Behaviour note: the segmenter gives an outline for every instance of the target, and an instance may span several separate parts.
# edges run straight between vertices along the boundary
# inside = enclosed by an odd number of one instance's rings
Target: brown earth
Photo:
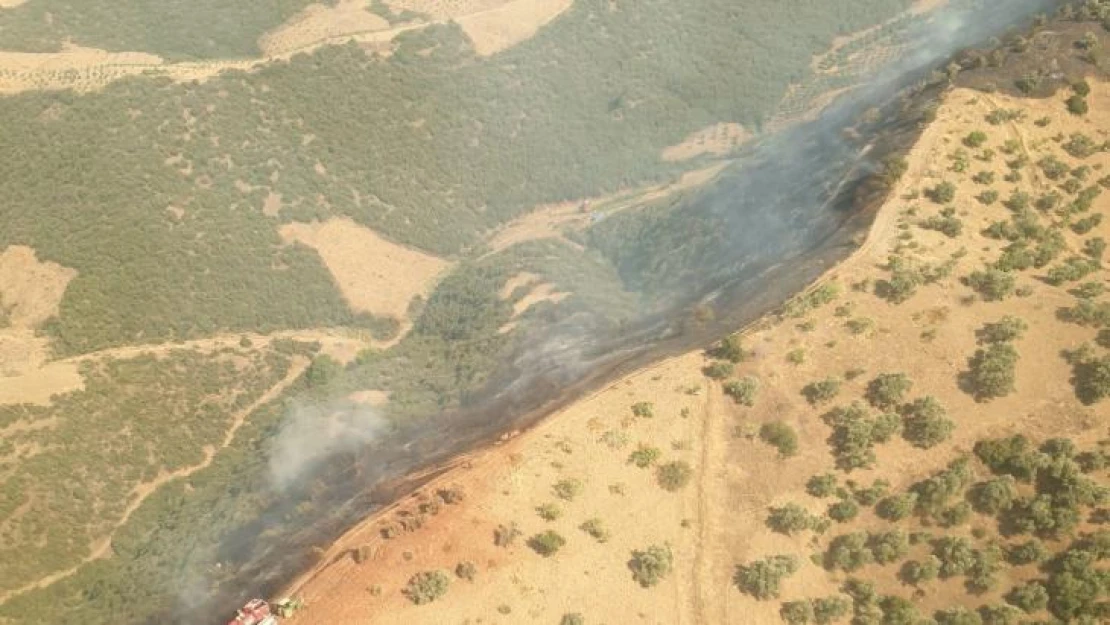
[[[24,246],[11,246],[0,253],[0,359],[0,404],[28,403],[41,405],[48,404],[54,394],[82,388],[83,382],[75,363],[47,363],[49,351],[48,339],[37,336],[36,332],[44,322],[57,314],[59,304],[70,281],[77,275],[76,271],[52,262],[37,260],[34,250]]]
[[[1057,308],[1075,302],[1066,289],[1040,281],[1043,270],[1018,275],[1018,286],[1031,290],[1031,296],[983,302],[958,278],[996,258],[1001,244],[979,234],[986,225],[1011,214],[997,203],[986,207],[972,198],[985,188],[969,180],[978,170],[1008,171],[1000,154],[959,174],[950,168],[965,135],[983,129],[996,153],[1006,139],[1020,139],[1034,161],[1049,153],[1076,166],[1052,138],[1076,131],[1103,138],[1110,125],[1110,85],[1096,84],[1091,97],[1092,113],[1079,119],[1065,112],[1062,94],[1046,100],[1021,100],[964,90],[952,90],[908,158],[908,171],[877,217],[865,245],[821,280],[841,285],[839,300],[793,321],[769,318],[743,331],[750,357],[735,374],[757,378],[760,389],[753,408],[737,405],[701,374],[705,356],[692,352],[634,374],[550,417],[546,422],[504,445],[468,458],[419,495],[369,519],[328,551],[318,568],[289,590],[305,597],[308,607],[291,622],[299,624],[394,623],[556,623],[565,612],[581,612],[589,623],[781,623],[778,601],[755,601],[730,584],[735,565],[771,554],[795,554],[803,564],[784,585],[783,600],[834,594],[843,578],[808,561],[825,539],[773,534],[765,525],[767,506],[797,501],[817,513],[825,506],[804,492],[807,477],[834,469],[827,441],[830,429],[799,393],[804,384],[859,368],[864,374],[844,383],[837,403],[861,398],[866,382],[881,372],[903,372],[914,382],[912,396],[934,395],[958,424],[950,440],[926,452],[899,440],[877,447],[878,468],[851,473],[860,484],[884,477],[896,492],[937,469],[981,438],[1020,432],[1032,437],[1067,436],[1093,441],[1110,427],[1108,404],[1082,406],[1075,397],[1061,351],[1091,340],[1095,331],[1058,321]],[[991,402],[977,402],[956,383],[976,347],[975,329],[1006,314],[1023,318],[1030,328],[1018,343],[1017,392]],[[952,276],[919,290],[910,300],[897,306],[850,287],[883,279],[888,255],[895,249],[923,261],[942,261],[964,248]],[[694,482],[678,493],[668,493],[655,484],[653,472],[626,463],[629,452],[642,442],[662,450],[661,462],[682,458],[695,468]],[[473,561],[479,570],[473,583],[454,578],[445,597],[429,605],[412,605],[400,591],[415,572],[438,569],[450,572],[461,561]],[[423,519],[423,528],[386,540],[380,530],[412,514],[416,503],[443,485],[458,485],[469,494],[467,501]],[[915,225],[941,208],[915,196],[942,179],[957,183],[956,210],[965,228],[954,238]],[[626,566],[632,549],[669,543],[675,555],[674,572],[652,590],[638,587]],[[516,522],[524,537],[552,528],[566,538],[566,546],[548,559],[520,544],[507,549],[492,545],[495,527]],[[923,612],[953,603],[975,606],[997,600],[998,591],[969,600],[958,582],[930,584],[916,601]],[[784,460],[754,435],[761,423],[781,419],[799,432],[799,455]],[[875,580],[880,592],[910,596],[894,578],[895,567],[869,566],[857,574]],[[1027,110],[1026,122],[990,127],[983,116],[997,106]],[[1035,193],[1048,188],[1043,178],[1030,176],[1031,164],[1021,182],[991,184],[1005,198],[1013,188]],[[602,545],[577,528],[587,518],[601,519],[612,536]],[[566,478],[582,481],[582,493],[571,502],[560,501],[551,487]],[[551,523],[540,518],[534,508],[557,501],[564,515]],[[642,400],[654,403],[654,418],[634,417],[629,406]],[[368,562],[357,566],[346,552],[365,545]],[[849,529],[874,527],[880,523],[867,511]],[[1083,162],[1104,170],[1110,159],[1104,151]],[[1004,590],[1023,573],[1006,571],[999,586]],[[800,364],[788,364],[785,355],[797,349],[804,355]],[[1110,194],[1096,199],[1094,211],[1110,208]],[[1066,230],[1069,248],[1079,249],[1082,239]],[[1110,237],[1110,224],[1101,224],[1090,234]],[[1110,274],[1102,269],[1086,279],[1106,282]],[[1044,116],[1051,120],[1043,128],[1031,122]],[[950,531],[963,535],[972,529],[966,524]],[[847,328],[851,318],[862,331]]]
[[[451,267],[450,263],[431,255],[388,241],[369,229],[359,225],[347,218],[337,218],[324,222],[287,224],[280,229],[281,236],[288,242],[298,242],[318,251],[352,310],[407,320],[408,307],[413,298],[431,292],[437,277]]]
[[[456,20],[470,39],[477,54],[485,57],[509,48],[530,38],[541,28],[573,5],[573,0],[511,0],[500,6],[460,16]]]
[[[742,126],[736,123],[718,123],[693,133],[678,144],[665,148],[661,155],[663,160],[672,162],[688,160],[702,155],[721,156],[726,155],[751,138],[752,134]]]
[[[386,19],[369,11],[369,0],[341,0],[333,6],[321,4],[311,4],[279,27],[262,36],[258,43],[264,56],[278,56],[292,50],[300,50],[318,41],[358,33],[388,30],[391,26]]]

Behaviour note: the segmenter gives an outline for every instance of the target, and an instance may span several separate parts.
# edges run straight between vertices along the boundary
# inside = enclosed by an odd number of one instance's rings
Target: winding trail
[[[307,357],[297,356],[291,360],[289,371],[283,378],[252,403],[233,415],[231,424],[219,446],[204,448],[204,460],[200,463],[171,472],[163,472],[153,480],[140,484],[132,490],[131,496],[132,500],[111,531],[90,546],[91,553],[70,568],[57,572],[7,592],[0,594],[0,604],[19,594],[45,587],[73,575],[83,566],[93,561],[110,555],[112,546],[112,538],[116,531],[124,526],[150,495],[162,486],[174,480],[188,477],[210,466],[218,452],[228,447],[241,427],[252,413],[265,404],[275,399],[300,377],[311,362]]]

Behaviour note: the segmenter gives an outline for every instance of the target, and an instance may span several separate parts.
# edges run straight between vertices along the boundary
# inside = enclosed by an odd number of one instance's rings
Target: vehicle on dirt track
[[[304,603],[298,598],[285,598],[275,603],[272,608],[270,604],[258,597],[249,601],[237,611],[235,618],[228,622],[228,625],[277,625],[280,618],[290,618]]]

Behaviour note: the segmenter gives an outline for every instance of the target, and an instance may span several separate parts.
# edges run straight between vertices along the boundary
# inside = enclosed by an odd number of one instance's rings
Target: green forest
[[[17,7],[0,9],[0,49],[33,52],[57,51],[67,41],[84,46],[116,51],[137,51],[153,53],[168,59],[218,58],[259,55],[256,40],[264,33],[280,25],[309,4],[313,0],[272,0],[265,2],[231,2],[219,0],[196,0],[184,3],[173,0],[84,0],[78,3],[59,0],[29,0]]]
[[[58,353],[73,354],[131,342],[190,338],[214,332],[333,325],[369,325],[388,337],[388,320],[355,319],[347,311],[316,255],[306,248],[282,246],[273,220],[260,212],[269,191],[283,195],[282,221],[347,215],[394,240],[441,254],[458,255],[480,243],[484,232],[544,202],[587,196],[673,176],[674,166],[660,163],[658,153],[694,130],[722,120],[735,120],[755,129],[772,113],[790,82],[805,75],[810,57],[839,33],[858,28],[905,8],[906,1],[810,2],[788,8],[772,1],[739,7],[723,0],[678,4],[648,0],[609,11],[607,2],[582,1],[533,39],[490,59],[475,58],[463,33],[452,25],[402,35],[395,55],[383,61],[352,45],[329,47],[253,73],[233,72],[197,85],[141,78],[120,81],[95,94],[29,93],[0,99],[0,192],[7,221],[0,244],[30,244],[42,257],[78,270],[51,330]]]

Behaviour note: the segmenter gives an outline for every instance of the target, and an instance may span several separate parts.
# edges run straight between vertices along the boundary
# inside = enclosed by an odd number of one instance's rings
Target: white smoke
[[[386,430],[388,422],[368,406],[347,401],[335,401],[320,403],[295,403],[288,411],[280,431],[274,440],[270,461],[270,472],[273,485],[280,490],[285,488],[306,472],[331,455],[356,450],[373,441]]]

